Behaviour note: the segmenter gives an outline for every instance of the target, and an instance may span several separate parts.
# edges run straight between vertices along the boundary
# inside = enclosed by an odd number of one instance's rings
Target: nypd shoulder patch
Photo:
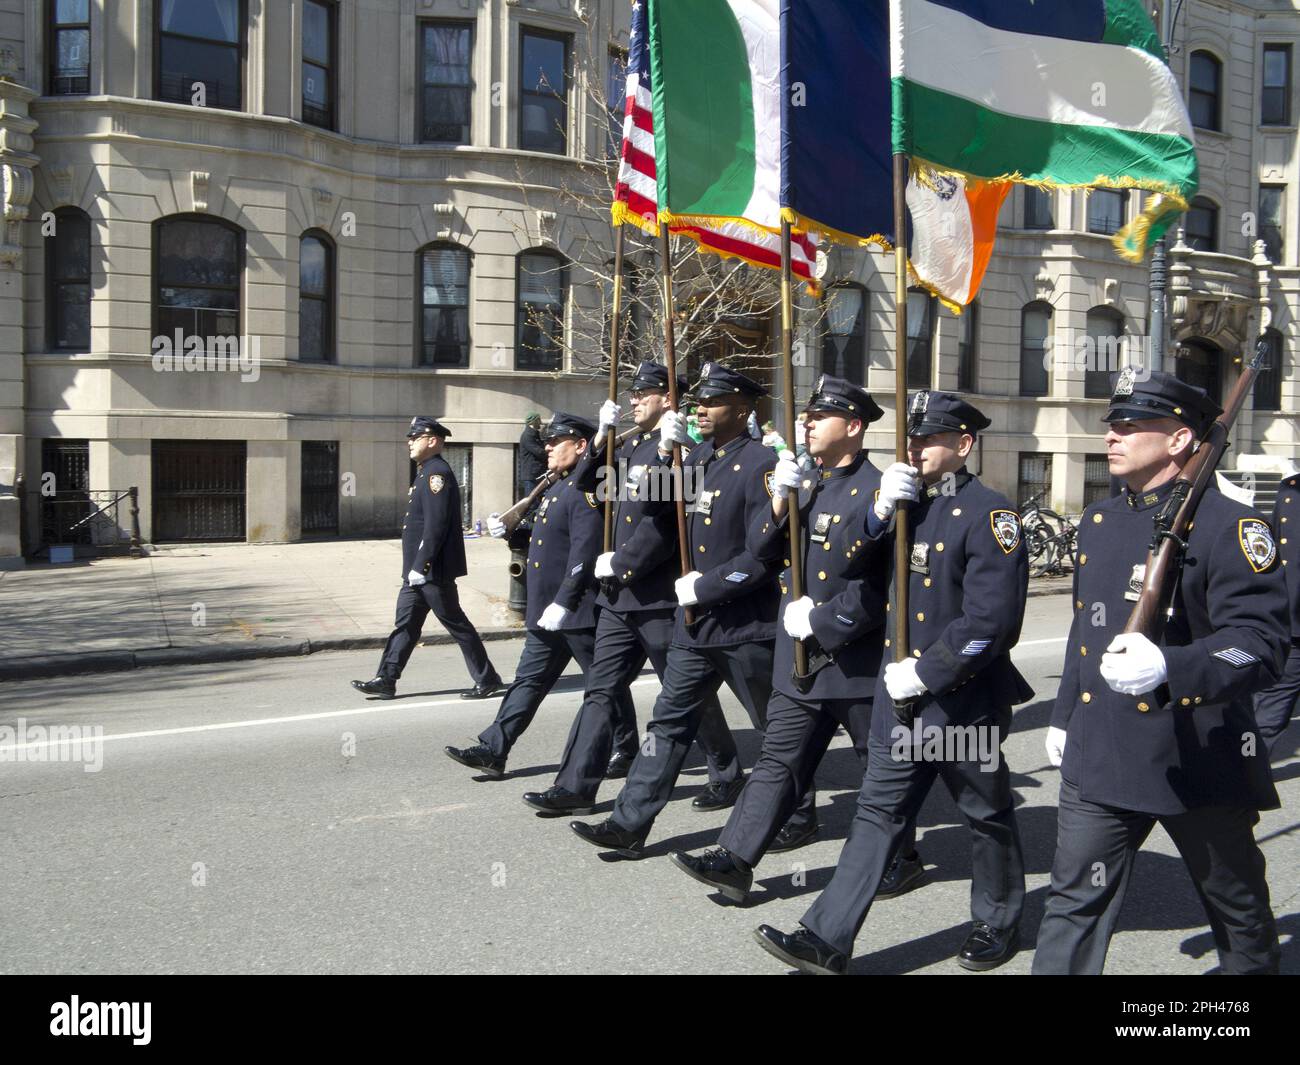
[[[584,496],[587,502],[592,509],[598,509],[599,504],[598,503],[595,494],[590,492],[584,492]]]
[[[774,477],[774,471],[769,471],[764,474],[764,487],[769,497],[773,497],[775,484]]]
[[[442,475],[431,475],[428,479],[429,488],[432,493],[436,494],[440,492],[444,486],[444,479]]]
[[[1021,526],[1019,514],[1010,510],[1000,509],[990,512],[990,522],[993,534],[998,544],[1006,554],[1012,553],[1019,545],[1021,541]]]
[[[1254,572],[1261,573],[1269,569],[1277,559],[1277,549],[1271,530],[1265,521],[1255,518],[1244,518],[1239,520],[1239,544]]]

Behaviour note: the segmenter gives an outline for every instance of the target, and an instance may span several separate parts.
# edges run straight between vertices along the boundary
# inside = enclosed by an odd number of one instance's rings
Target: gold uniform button
[[[929,577],[925,578],[923,583],[924,587],[928,588],[932,586],[932,581]]]
[[[626,523],[632,523],[632,519],[631,516],[626,516],[625,519]]]
[[[837,514],[838,515],[834,515],[832,520],[834,524],[839,524],[841,521],[841,516]]]
[[[783,560],[785,566],[787,566],[787,567],[791,565],[791,560],[787,558]]]
[[[887,647],[891,645],[891,640],[888,638],[886,638],[883,645]]]
[[[1103,521],[1103,515],[1099,514],[1094,514],[1093,519],[1094,524],[1101,524]]]
[[[1194,697],[1193,703],[1197,705],[1200,705],[1202,701],[1202,697]]]
[[[925,618],[924,612],[918,612],[915,619],[919,622],[924,622]]]
[[[1084,605],[1082,601],[1076,601],[1076,609],[1082,610]]]
[[[1090,693],[1085,691],[1081,696],[1081,701],[1086,704],[1090,702],[1092,697]]]
[[[1086,656],[1087,652],[1086,646],[1081,645],[1080,652],[1081,656]]]
[[[543,545],[543,541],[539,538],[537,541],[537,544],[539,547]]]
[[[698,549],[699,553],[705,553],[706,549],[704,545],[699,545]]]
[[[540,568],[540,562],[534,562],[534,568]]]
[[[853,488],[850,493],[851,496],[855,496],[857,495],[859,490],[857,488]]]
[[[1191,699],[1187,697],[1183,697],[1180,701],[1180,705],[1186,706],[1191,705]]]
[[[1082,565],[1086,565],[1087,558],[1086,554],[1081,554],[1079,557],[1079,563],[1082,567]]]
[[[941,553],[944,549],[944,544],[941,542],[935,544],[935,549]]]
[[[738,472],[742,469],[740,464],[736,464],[734,465],[733,466],[733,471]]]
[[[921,657],[921,651],[918,649],[913,649],[912,653],[914,657],[919,658]]]
[[[962,509],[959,507],[953,509],[952,514],[955,517],[959,517],[962,513]]]
[[[704,523],[707,527],[711,525],[711,518],[707,517],[704,519]]]
[[[788,594],[788,590],[787,586],[783,584],[780,587],[782,594]]]
[[[1150,710],[1149,704],[1145,702],[1139,702],[1137,705],[1137,709],[1141,712],[1145,713]]]
[[[818,571],[818,579],[823,581],[827,579],[825,571]]]
[[[823,544],[824,551],[831,551],[832,547],[831,543],[828,541]]]

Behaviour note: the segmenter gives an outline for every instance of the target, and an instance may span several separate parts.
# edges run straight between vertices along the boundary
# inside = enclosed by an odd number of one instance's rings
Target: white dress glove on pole
[[[904,463],[894,463],[886,469],[882,475],[879,496],[873,507],[876,517],[883,522],[888,522],[901,500],[918,501],[921,485],[919,473],[915,468]]]
[[[896,702],[905,702],[916,698],[925,693],[927,688],[917,675],[917,666],[915,658],[909,658],[902,661],[886,665],[884,675],[887,690],[891,698]]]
[[[500,539],[506,537],[506,529],[500,518],[500,514],[495,513],[488,515],[487,527],[491,537]]]
[[[611,429],[616,426],[621,416],[621,407],[613,401],[607,400],[600,407],[597,436],[602,438]]]
[[[415,570],[411,570],[407,576],[407,582],[410,587],[417,587],[427,583],[427,579],[423,574]]]
[[[568,613],[567,609],[555,602],[546,607],[540,616],[538,622],[539,627],[547,631],[558,631]]]
[[[695,586],[702,574],[696,571],[692,571],[675,580],[675,590],[679,603],[683,606],[692,606],[699,602],[695,592]]]
[[[788,452],[783,452],[780,457],[774,470],[774,491],[780,498],[784,499],[788,497],[792,489],[796,489],[803,480],[803,474],[797,462],[792,454]]]
[[[1114,638],[1101,659],[1100,674],[1114,691],[1129,695],[1140,695],[1154,690],[1166,681],[1168,674],[1163,652],[1142,633],[1122,633]]]
[[[1055,727],[1048,727],[1045,744],[1046,751],[1050,764],[1055,767],[1061,767],[1066,743],[1067,734],[1065,730]]]
[[[665,453],[670,452],[674,444],[681,445],[687,445],[692,441],[687,431],[687,420],[685,415],[678,411],[664,411],[659,424],[660,441],[659,450]]]
[[[810,615],[814,608],[814,603],[809,596],[804,596],[789,603],[785,608],[782,619],[784,629],[787,634],[796,639],[806,639],[812,635],[812,629]]]
[[[596,557],[594,568],[594,577],[597,579],[610,578],[614,576],[614,572],[612,562],[614,556],[614,552],[605,552]]]

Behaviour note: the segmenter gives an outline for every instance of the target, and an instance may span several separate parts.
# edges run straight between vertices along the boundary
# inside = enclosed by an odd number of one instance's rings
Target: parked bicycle
[[[1022,531],[1030,559],[1030,575],[1036,577],[1060,575],[1065,572],[1065,563],[1068,558],[1072,570],[1077,563],[1077,526],[1067,518],[1041,506],[1039,502],[1047,490],[1044,490],[1023,503],[1020,508]]]

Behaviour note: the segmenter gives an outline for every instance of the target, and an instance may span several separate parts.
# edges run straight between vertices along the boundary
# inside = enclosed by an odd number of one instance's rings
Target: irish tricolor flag
[[[1121,255],[1135,261],[1187,206],[1199,182],[1190,120],[1155,30],[1139,0],[890,0],[894,151],[906,153],[928,167],[970,179],[1032,182],[1050,186],[1136,188],[1155,192],[1139,218],[1115,237]]]

